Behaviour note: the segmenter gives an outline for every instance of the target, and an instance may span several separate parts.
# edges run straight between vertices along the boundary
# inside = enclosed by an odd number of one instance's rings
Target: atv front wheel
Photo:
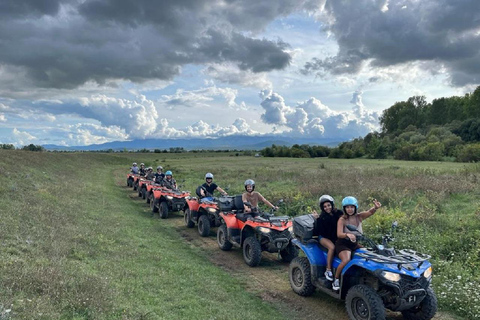
[[[142,197],[143,192],[143,188],[137,188],[138,190],[138,197]]]
[[[157,213],[159,210],[157,204],[158,206],[158,200],[154,198],[154,196],[155,195],[151,194],[150,201],[150,206],[153,213]]]
[[[138,184],[135,182],[133,185],[133,189],[135,192],[138,188]]]
[[[437,310],[437,299],[433,290],[430,286],[427,290],[427,294],[424,298],[420,303],[420,304],[415,307],[408,310],[402,311],[403,318],[409,320],[429,320],[433,318]]]
[[[291,262],[294,258],[298,256],[298,248],[294,245],[291,243],[289,243],[287,247],[283,250],[280,251],[280,254],[282,258],[282,261],[287,262]]]
[[[230,251],[233,246],[233,245],[228,239],[228,237],[227,228],[225,224],[223,224],[218,228],[217,233],[217,242],[221,250],[226,251]]]
[[[293,291],[301,296],[308,296],[312,295],[315,290],[315,286],[312,284],[310,264],[308,258],[304,257],[297,257],[290,263],[289,270],[289,279],[291,287]]]
[[[162,219],[166,219],[168,216],[168,205],[166,201],[162,201],[160,204],[160,216]]]
[[[198,222],[198,230],[199,234],[203,237],[207,237],[209,235],[210,231],[210,221],[207,215],[205,214],[203,214],[199,217]]]
[[[250,236],[244,241],[243,246],[243,253],[244,259],[247,265],[254,267],[258,265],[260,263],[261,259],[261,248],[260,244],[257,239],[253,236]]]
[[[145,188],[142,188],[142,199],[146,199],[146,192],[147,192]]]
[[[379,296],[374,289],[368,286],[359,284],[352,287],[348,292],[345,300],[347,312],[350,318],[354,320],[382,320],[386,319],[385,310],[382,300]]]
[[[191,213],[190,209],[186,209],[184,213],[184,218],[185,226],[188,228],[193,228],[195,224],[191,219]]]

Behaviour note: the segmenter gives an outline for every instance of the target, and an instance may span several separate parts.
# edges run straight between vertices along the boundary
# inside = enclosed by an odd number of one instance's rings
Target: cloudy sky
[[[0,143],[82,145],[112,141],[151,138],[215,137],[239,134],[273,134],[303,137],[348,139],[364,135],[378,128],[378,118],[383,110],[414,95],[425,95],[429,101],[439,97],[465,94],[480,84],[480,1],[474,0],[221,0],[0,0]]]

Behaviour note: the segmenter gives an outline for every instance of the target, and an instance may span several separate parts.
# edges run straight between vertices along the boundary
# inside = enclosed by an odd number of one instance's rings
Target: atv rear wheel
[[[297,257],[290,263],[289,270],[289,279],[291,287],[293,291],[301,296],[308,296],[312,295],[315,290],[315,287],[312,282],[311,275],[311,271],[310,264],[308,258],[304,257]]]
[[[243,253],[244,259],[247,265],[254,267],[258,265],[260,263],[261,259],[261,248],[260,244],[257,239],[253,236],[251,236],[246,239],[245,240],[243,244]]]
[[[147,204],[149,204],[151,200],[150,201],[151,197],[151,193],[152,194],[149,190],[146,194],[146,200]]]
[[[403,318],[409,320],[429,320],[433,318],[437,310],[437,299],[433,290],[430,286],[427,290],[427,294],[424,298],[420,303],[420,304],[415,307],[408,310],[402,311]]]
[[[184,218],[185,226],[188,228],[193,228],[195,224],[191,219],[191,213],[190,209],[186,209],[184,212]]]
[[[221,250],[226,251],[230,251],[233,246],[233,245],[228,239],[228,233],[227,228],[225,224],[223,224],[218,228],[217,233],[217,242]]]
[[[287,262],[291,262],[294,258],[298,256],[298,248],[290,242],[287,247],[283,250],[280,251],[280,254],[282,258],[282,261]]]
[[[155,199],[153,194],[151,194],[150,201],[150,207],[153,213],[157,213],[159,211],[158,204],[158,199]]]
[[[354,320],[382,320],[386,319],[385,310],[382,300],[379,296],[374,289],[368,286],[359,284],[352,287],[348,292],[345,300],[347,312],[350,318]]]
[[[160,204],[160,216],[162,219],[166,219],[168,216],[168,205],[166,201],[162,201]]]
[[[146,189],[147,188],[142,188],[142,199],[146,199],[146,191],[147,193]]]
[[[133,185],[133,189],[135,192],[138,188],[138,183],[136,182],[135,181]]]
[[[203,237],[207,237],[210,233],[210,221],[207,215],[205,214],[203,214],[199,217],[198,222],[198,230],[199,234]]]

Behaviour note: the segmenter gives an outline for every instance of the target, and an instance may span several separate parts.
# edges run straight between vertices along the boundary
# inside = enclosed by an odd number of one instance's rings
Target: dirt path
[[[246,289],[265,300],[271,302],[289,319],[313,319],[336,320],[348,320],[344,302],[332,298],[320,292],[315,292],[311,297],[302,297],[294,293],[290,286],[288,276],[288,264],[281,261],[276,254],[262,252],[262,261],[258,267],[253,268],[246,265],[243,259],[241,248],[234,247],[231,251],[223,251],[219,249],[216,240],[216,228],[213,228],[209,237],[202,237],[198,234],[197,227],[188,230],[184,225],[182,212],[170,214],[168,219],[164,220],[159,219],[159,223],[170,225],[177,230],[180,236],[193,246],[202,248],[207,258],[214,264],[220,267],[242,282]],[[128,191],[128,196],[139,203],[139,211],[148,212],[149,210],[145,202],[132,191]],[[387,312],[387,320],[393,320],[403,319],[401,313]],[[434,319],[441,320],[450,320],[455,318],[438,312]]]

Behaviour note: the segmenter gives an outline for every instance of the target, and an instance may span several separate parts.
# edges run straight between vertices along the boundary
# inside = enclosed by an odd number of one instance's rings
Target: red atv
[[[140,175],[132,173],[128,173],[127,176],[127,185],[128,187],[132,187],[134,186],[134,182],[136,178]]]
[[[211,227],[219,227],[221,224],[220,211],[229,211],[233,209],[234,196],[223,196],[218,198],[208,197],[201,199],[195,197],[187,198],[187,203],[188,207],[184,213],[184,217],[185,225],[189,228],[193,228],[197,222],[198,227],[198,231],[201,236],[205,237],[209,235]]]
[[[147,185],[155,184],[153,180],[147,180],[147,179],[142,177],[142,178],[139,179],[138,188],[137,187],[138,192],[138,196],[143,198],[144,200],[146,197],[146,189]]]
[[[153,213],[159,212],[159,214],[162,219],[167,219],[169,211],[185,211],[188,207],[186,202],[186,198],[190,196],[190,192],[177,190],[169,189],[163,187],[161,188],[153,188],[153,192],[150,196],[150,206]]]
[[[279,252],[283,261],[289,262],[298,256],[298,249],[291,241],[293,238],[293,226],[288,216],[281,216],[277,217],[270,213],[243,213],[244,205],[241,196],[236,196],[234,202],[234,209],[226,212],[220,212],[222,223],[217,232],[217,241],[220,248],[225,251],[229,250],[235,245],[243,248],[243,256],[247,265],[254,267],[260,263],[262,251],[267,251],[272,253]],[[244,204],[250,206],[249,202]]]
[[[150,184],[146,184],[145,189],[145,194],[144,199],[146,199],[147,204],[150,204],[153,192],[153,190],[163,189],[164,187],[160,184],[154,182]]]

